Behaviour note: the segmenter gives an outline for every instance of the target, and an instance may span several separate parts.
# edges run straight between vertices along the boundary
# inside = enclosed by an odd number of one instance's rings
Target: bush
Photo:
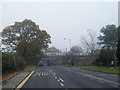
[[[2,53],[2,70],[3,74],[11,71],[15,70],[14,63],[13,64],[12,54],[8,53],[4,53],[6,52]]]
[[[15,63],[13,57],[14,56],[10,53],[4,52],[2,54],[2,74],[8,73],[13,71],[20,70],[24,69],[24,68],[26,65],[26,63],[23,57],[19,56],[15,56],[16,63],[16,67],[15,68]]]
[[[24,69],[25,65],[26,67],[26,62],[24,58],[20,56],[16,56],[16,59],[17,63],[16,61],[17,65],[17,69],[21,69],[19,70]]]

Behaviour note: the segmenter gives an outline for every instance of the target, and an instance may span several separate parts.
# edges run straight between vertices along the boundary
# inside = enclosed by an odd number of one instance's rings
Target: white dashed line
[[[63,87],[65,85],[62,83],[59,84]]]
[[[57,77],[54,78],[57,79]]]
[[[60,81],[64,82],[64,80],[63,80],[60,78],[59,77]]]

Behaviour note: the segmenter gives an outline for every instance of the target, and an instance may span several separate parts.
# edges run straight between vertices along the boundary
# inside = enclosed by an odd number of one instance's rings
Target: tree
[[[101,48],[99,57],[96,59],[96,64],[101,66],[111,66],[111,61],[113,61],[114,59],[113,57],[114,57],[113,52],[112,50],[109,50],[109,51],[104,47]],[[109,56],[110,56],[110,57]],[[108,58],[109,57],[109,58]]]
[[[60,53],[61,51],[55,47],[50,47],[46,49],[46,52],[49,53]]]
[[[102,47],[100,51],[100,55],[96,60],[96,64],[100,66],[106,66],[106,65],[107,61],[106,63],[107,59],[107,53],[105,49],[103,48]]]
[[[109,59],[113,56],[115,64],[115,68],[116,66],[116,55],[117,41],[118,37],[117,36],[117,29],[115,25],[108,25],[104,27],[103,27],[100,32],[103,34],[98,37],[99,41],[98,43],[101,45],[103,45],[101,46],[107,50],[108,58],[106,59],[111,60]],[[113,53],[110,52],[111,50],[112,52]]]
[[[51,43],[50,37],[51,38],[49,34],[44,30],[39,29],[39,26],[34,23],[33,21],[25,19],[24,21],[20,22],[15,22],[15,24],[11,26],[5,27],[5,29],[3,29],[2,36],[2,43],[4,46],[3,50],[7,49],[8,51],[8,47],[13,53],[14,50],[17,54],[18,55],[19,55],[23,57],[24,57],[25,60],[29,60],[33,58],[35,58],[35,56],[41,53],[42,53],[42,49],[45,48],[47,48],[49,43]]]
[[[15,69],[14,64],[12,59],[12,55],[9,53],[4,53],[6,52],[2,53],[2,71],[3,73],[7,73],[9,71],[13,71],[11,70]]]
[[[120,26],[116,29],[118,29],[118,39],[117,50],[116,54],[118,59],[118,63],[120,66]]]
[[[88,30],[88,38],[86,38],[82,36],[81,39],[82,44],[85,51],[86,51],[88,55],[94,56],[96,51],[98,48],[97,40],[95,31],[91,30]]]
[[[70,51],[72,54],[73,55],[80,55],[83,51],[81,47],[79,46],[73,46]]]

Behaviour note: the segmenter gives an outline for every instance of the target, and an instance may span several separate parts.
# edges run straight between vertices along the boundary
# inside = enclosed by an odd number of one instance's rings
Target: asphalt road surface
[[[84,70],[77,68],[70,67],[56,66],[39,66],[32,75],[29,79],[23,86],[22,88],[118,88],[118,76],[113,75],[105,74],[98,72],[96,72]]]

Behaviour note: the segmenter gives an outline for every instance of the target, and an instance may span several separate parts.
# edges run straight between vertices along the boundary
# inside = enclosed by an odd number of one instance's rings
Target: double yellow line
[[[19,84],[15,90],[19,90],[28,80],[32,75],[34,72],[33,70],[23,81]]]

